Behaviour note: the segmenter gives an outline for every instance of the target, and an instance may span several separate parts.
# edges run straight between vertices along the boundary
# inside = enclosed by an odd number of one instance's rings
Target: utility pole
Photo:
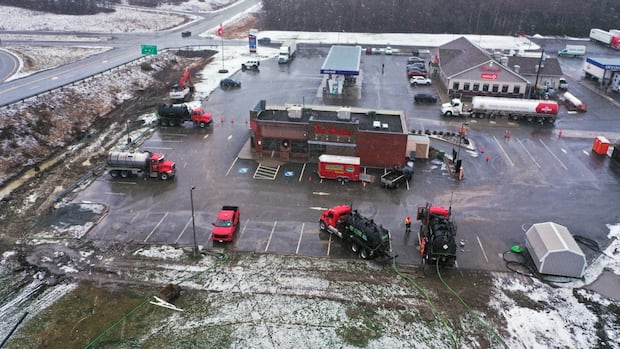
[[[543,67],[544,53],[544,49],[543,49],[539,60],[537,72],[534,87],[534,91],[537,92],[537,86],[539,78],[540,72],[541,71]],[[530,94],[531,96],[531,93]]]

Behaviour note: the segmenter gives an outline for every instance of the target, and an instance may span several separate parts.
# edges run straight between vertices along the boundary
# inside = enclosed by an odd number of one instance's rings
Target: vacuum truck
[[[352,210],[350,206],[344,205],[339,205],[326,210],[320,215],[319,226],[320,229],[336,236],[349,244],[352,251],[357,254],[363,259],[381,258],[390,259],[395,258],[391,254],[391,250],[390,235],[389,231],[382,226],[375,223],[374,220],[363,216],[356,210]]]
[[[162,126],[179,126],[188,121],[192,121],[197,126],[202,128],[206,127],[212,123],[212,114],[205,111],[201,108],[190,109],[186,104],[176,104],[164,105],[159,105],[157,112],[158,123]]]
[[[456,262],[456,252],[457,248],[455,239],[456,233],[456,226],[450,219],[451,213],[451,209],[440,206],[434,206],[428,203],[424,206],[420,206],[417,210],[417,220],[421,222],[419,234],[419,251],[423,258],[423,263],[430,265],[436,264],[450,267],[454,266]]]
[[[530,122],[536,121],[542,123],[546,122],[553,124],[556,119],[558,111],[558,104],[554,101],[545,100],[523,99],[496,97],[489,97],[475,96],[472,100],[472,104],[470,108],[465,108],[460,99],[454,99],[449,103],[442,104],[441,109],[442,116],[466,116],[482,118],[486,118],[507,117],[513,120],[526,120]]]
[[[159,178],[162,180],[167,180],[174,177],[176,173],[176,165],[173,161],[166,159],[164,154],[160,153],[153,153],[148,151],[136,152],[133,151],[129,152],[113,151],[108,154],[106,163],[109,173],[113,178],[120,177],[125,178],[141,174],[144,174],[145,178]]]

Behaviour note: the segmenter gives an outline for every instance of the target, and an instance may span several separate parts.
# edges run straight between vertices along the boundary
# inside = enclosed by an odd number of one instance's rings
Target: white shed
[[[566,227],[552,222],[534,224],[526,233],[526,246],[537,268],[539,273],[552,275],[556,275],[574,277],[582,277],[585,271],[587,262],[583,252],[569,231]]]

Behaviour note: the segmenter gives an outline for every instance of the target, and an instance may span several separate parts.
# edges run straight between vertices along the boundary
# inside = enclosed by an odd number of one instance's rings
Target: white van
[[[558,52],[558,56],[562,57],[563,56],[568,56],[577,57],[584,56],[586,52],[586,46],[584,45],[566,45],[566,47]]]

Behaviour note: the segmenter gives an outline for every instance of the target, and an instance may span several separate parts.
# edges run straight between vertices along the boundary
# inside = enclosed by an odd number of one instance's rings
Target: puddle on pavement
[[[612,272],[605,270],[599,277],[595,282],[586,287],[586,288],[596,292],[608,298],[616,301],[620,301],[620,278]]]

